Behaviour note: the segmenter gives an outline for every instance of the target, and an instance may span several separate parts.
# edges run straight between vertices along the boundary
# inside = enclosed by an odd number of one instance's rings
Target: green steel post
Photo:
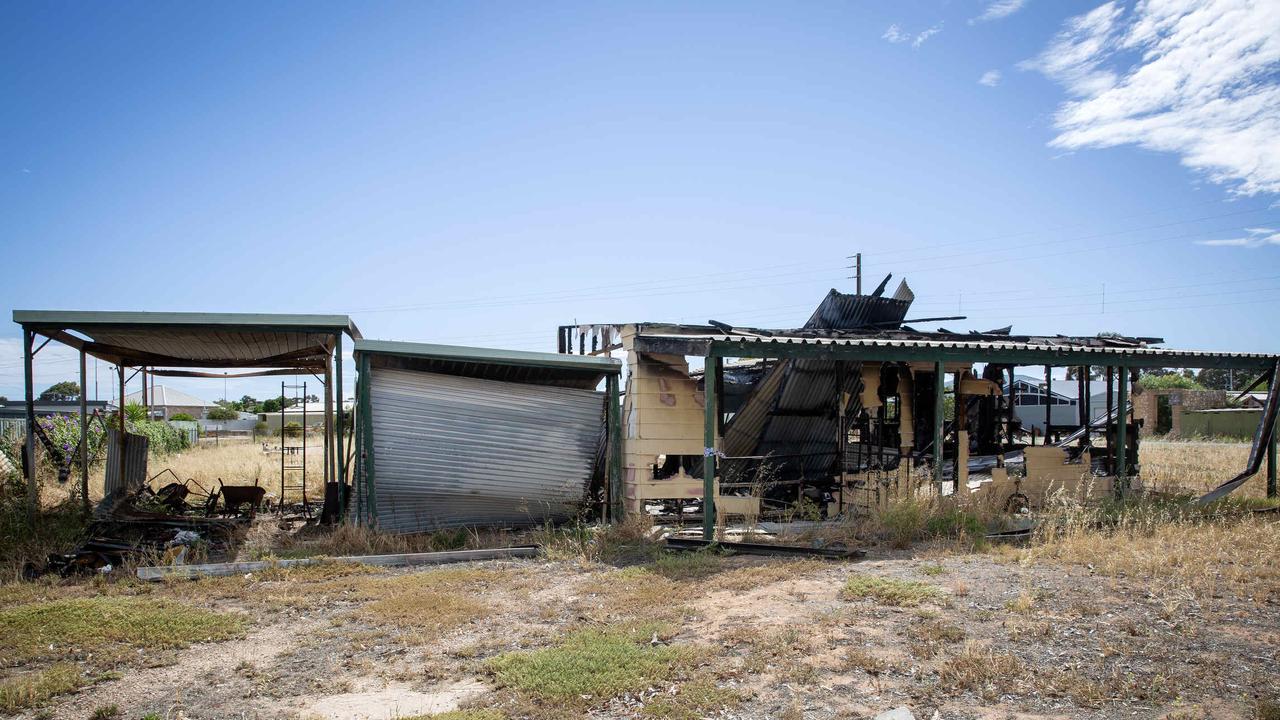
[[[1129,369],[1124,366],[1120,366],[1116,368],[1119,381],[1117,396],[1117,425],[1115,434],[1116,442],[1116,494],[1121,494],[1128,489],[1128,472],[1127,439],[1128,421]]]
[[[1268,498],[1276,498],[1279,494],[1277,484],[1277,465],[1278,443],[1277,433],[1280,432],[1280,418],[1273,425],[1270,440],[1268,443],[1267,462],[1267,474],[1266,493]]]
[[[940,493],[943,480],[943,456],[944,404],[945,382],[943,361],[935,361],[935,382],[934,387],[935,403],[934,408],[935,414],[933,432],[934,458],[933,475]]]
[[[344,442],[343,394],[342,355],[342,332],[336,334],[335,347],[334,351],[336,360],[333,391],[336,397],[337,409],[335,421],[336,455],[336,464],[338,488],[339,523],[345,522],[346,516],[346,476]]]
[[[609,497],[608,510],[609,519],[616,521],[622,518],[624,511],[621,476],[621,447],[619,393],[619,375],[608,375],[606,381],[608,410],[607,415],[607,437],[608,459],[607,465],[608,499]]]
[[[35,333],[24,328],[24,363],[26,426],[25,448],[27,464],[28,518],[34,528],[38,504],[38,492],[35,432],[36,422],[34,406],[33,373],[33,348]]]
[[[79,455],[82,504],[86,515],[92,510],[89,495],[88,451],[87,443],[88,438],[87,395],[86,390],[87,386],[86,353],[82,348],[79,353],[80,389],[79,405],[80,415],[80,440]]]
[[[707,354],[704,366],[704,413],[703,522],[703,539],[708,540],[714,539],[715,515],[715,506],[714,501],[716,465],[717,396],[719,391],[716,381],[719,375],[718,368],[722,359]]]
[[[355,383],[353,411],[352,438],[353,462],[352,483],[356,506],[354,516],[357,525],[364,525],[366,501],[364,493],[363,418],[363,409],[360,405],[360,399],[363,395],[363,383],[359,373],[358,358],[353,356],[357,364],[357,375]]]
[[[364,435],[366,503],[370,526],[376,526],[377,512],[376,485],[376,473],[371,402],[371,376],[369,355],[365,355],[361,357],[360,374],[364,384],[364,392],[360,400],[364,416]]]

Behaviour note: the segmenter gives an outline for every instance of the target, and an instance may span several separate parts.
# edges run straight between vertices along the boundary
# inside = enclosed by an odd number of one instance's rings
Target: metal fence
[[[21,418],[4,418],[0,420],[0,439],[12,441],[16,441],[24,437],[26,432],[25,419]]]

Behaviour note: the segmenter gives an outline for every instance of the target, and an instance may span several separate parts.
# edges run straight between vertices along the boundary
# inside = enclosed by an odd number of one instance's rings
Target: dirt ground
[[[532,707],[496,685],[484,661],[507,651],[547,646],[573,629],[674,611],[674,627],[651,642],[700,648],[697,668],[637,694],[582,705],[582,717],[643,717],[647,704],[700,676],[733,693],[717,707],[702,707],[691,717],[806,718],[866,717],[904,705],[918,718],[1147,717],[1252,717],[1257,699],[1280,695],[1280,625],[1275,618],[1277,598],[1157,596],[1146,582],[1096,575],[1087,567],[1025,562],[998,552],[928,556],[883,553],[858,562],[798,562],[753,558],[717,558],[691,578],[672,582],[656,574],[665,606],[636,608],[617,600],[610,587],[629,592],[636,571],[570,561],[537,560],[479,563],[439,570],[366,572],[334,577],[323,574],[192,582],[157,587],[151,592],[253,617],[244,639],[194,646],[56,702],[32,716],[83,720],[97,707],[116,706],[120,717],[255,718],[395,718],[442,712],[462,706],[489,706],[515,717]],[[420,580],[404,589],[433,587],[438,574],[486,606],[483,615],[438,631],[361,612],[380,584]],[[842,597],[841,586],[854,575],[924,583],[939,593],[916,606]]]
[[[248,623],[219,642],[170,642],[163,626],[123,641],[109,627],[96,646],[21,647],[21,638],[0,638],[0,706],[18,717],[75,720],[212,718],[389,719],[448,713],[440,720],[493,720],[503,718],[705,718],[805,720],[870,717],[903,706],[916,718],[1280,718],[1280,516],[1252,504],[1224,519],[1173,521],[1162,506],[1108,519],[1116,529],[1099,532],[1100,515],[1067,513],[1062,530],[1026,545],[983,545],[938,538],[895,550],[883,541],[865,541],[866,557],[855,561],[807,561],[711,554],[661,554],[651,544],[636,554],[601,552],[589,529],[561,529],[542,558],[399,570],[330,563],[233,577],[145,584],[128,578],[0,584],[0,635],[33,612],[54,612],[62,601],[114,597],[144,609],[157,603],[193,613],[235,615]],[[1161,486],[1208,487],[1243,462],[1243,445],[1144,444],[1144,468]],[[6,683],[70,664],[83,684],[32,700],[6,689]],[[226,448],[191,452],[191,474],[236,471],[259,463],[260,449]],[[281,540],[272,518],[260,515],[242,552],[267,557]],[[550,675],[519,663],[582,646],[561,656]],[[646,675],[617,673],[653,660]],[[1261,495],[1260,481],[1251,481],[1244,495]],[[362,552],[404,551],[373,546]]]

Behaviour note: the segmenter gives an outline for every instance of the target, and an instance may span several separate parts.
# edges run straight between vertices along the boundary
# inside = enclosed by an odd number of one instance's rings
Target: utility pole
[[[862,295],[862,264],[861,253],[857,253],[852,256],[847,256],[847,258],[855,262],[848,268],[854,270],[854,274],[850,278],[856,280],[856,295]]]

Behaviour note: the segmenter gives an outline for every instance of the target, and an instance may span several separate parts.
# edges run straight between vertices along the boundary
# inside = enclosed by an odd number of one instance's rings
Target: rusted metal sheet
[[[110,507],[122,497],[129,495],[141,487],[147,480],[147,464],[149,440],[146,436],[126,432],[124,474],[123,479],[121,473],[119,432],[113,428],[108,428],[106,442],[108,450],[104,489],[104,498],[98,509],[102,510]]]

